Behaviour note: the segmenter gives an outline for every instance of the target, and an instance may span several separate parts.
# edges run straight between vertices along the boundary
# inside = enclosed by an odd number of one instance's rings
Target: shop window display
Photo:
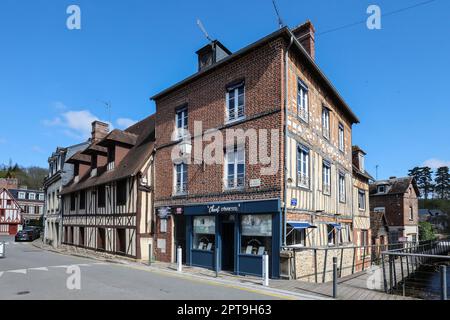
[[[271,250],[272,238],[272,219],[271,215],[243,215],[241,221],[242,232],[241,239],[241,252],[242,254],[262,256],[266,251],[270,255]]]
[[[206,217],[200,216],[202,217],[194,217],[193,226],[194,226],[193,231],[194,236],[193,243],[193,249],[207,251],[213,251],[215,246],[215,217]]]

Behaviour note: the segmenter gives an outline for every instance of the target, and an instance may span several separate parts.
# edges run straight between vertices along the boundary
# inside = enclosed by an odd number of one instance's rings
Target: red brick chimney
[[[302,45],[304,48],[309,54],[314,61],[315,57],[315,29],[312,23],[309,20],[303,24],[296,27],[292,30],[293,33],[297,39]]]
[[[99,121],[94,121],[92,124],[92,142],[97,142],[99,141],[108,135],[109,131],[109,124]]]

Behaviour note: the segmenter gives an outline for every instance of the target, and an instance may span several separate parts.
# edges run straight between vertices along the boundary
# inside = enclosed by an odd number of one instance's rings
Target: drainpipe
[[[284,205],[283,212],[284,210],[283,235],[283,246],[286,247],[287,217],[287,188],[288,190],[287,181],[288,168],[287,164],[288,158],[287,152],[288,150],[287,146],[288,138],[288,81],[288,57],[290,49],[294,42],[294,37],[291,35],[290,43],[285,53],[285,82],[284,105],[284,191],[283,195],[284,201]]]

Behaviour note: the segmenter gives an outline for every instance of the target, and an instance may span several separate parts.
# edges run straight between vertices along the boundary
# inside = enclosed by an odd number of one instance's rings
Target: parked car
[[[34,240],[39,238],[40,237],[40,233],[39,230],[33,227],[27,227],[22,230],[16,233],[15,240],[16,242],[25,241],[34,241]]]

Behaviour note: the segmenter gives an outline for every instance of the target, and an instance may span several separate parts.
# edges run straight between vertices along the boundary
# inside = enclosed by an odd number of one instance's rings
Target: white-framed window
[[[188,179],[187,164],[183,163],[179,163],[181,164],[176,164],[174,167],[174,193],[178,195],[187,193],[187,183]]]
[[[44,194],[39,194],[39,199],[40,201],[44,201],[45,199],[45,198]]]
[[[339,123],[339,130],[338,134],[339,142],[339,150],[343,152],[345,151],[345,142],[344,144],[345,138],[344,125],[341,123]]]
[[[297,148],[297,176],[298,186],[309,189],[310,185],[310,175],[309,171],[310,155],[310,151],[307,147],[300,145]]]
[[[19,192],[18,194],[18,198],[21,199],[25,199],[26,195],[26,193],[24,192]]]
[[[322,128],[323,136],[327,139],[331,138],[330,137],[330,110],[324,106],[322,110]]]
[[[365,171],[365,157],[363,153],[359,153],[359,161],[360,171],[364,173]]]
[[[333,225],[327,224],[327,238],[328,244],[329,246],[333,246],[336,245],[337,237],[337,231],[335,227]]]
[[[29,193],[29,200],[36,200],[36,194],[34,193]]]
[[[245,150],[244,146],[235,146],[233,151],[227,151],[225,158],[225,183],[226,189],[239,189],[245,187]]]
[[[298,82],[297,103],[297,112],[299,117],[306,122],[308,122],[309,118],[309,101],[308,93],[309,91],[307,86],[299,79],[298,78]]]
[[[176,118],[175,120],[176,124],[177,136],[180,138],[184,137],[185,134],[188,129],[188,111],[187,106],[176,111]]]
[[[409,207],[409,220],[412,221],[414,220],[414,216],[413,207]]]
[[[339,200],[341,203],[345,203],[346,201],[346,181],[345,174],[343,173],[339,173],[338,182],[339,180]]]
[[[365,210],[366,208],[366,192],[363,190],[358,190],[358,208],[361,210]]]
[[[322,166],[322,174],[323,192],[324,194],[329,195],[331,194],[331,165],[329,161],[324,160]]]
[[[245,85],[246,84],[242,83],[235,86],[231,87],[227,89],[226,98],[226,118],[227,122],[231,122],[240,120],[245,118]]]
[[[27,213],[31,214],[35,214],[35,207],[33,206],[29,206],[29,212]]]

